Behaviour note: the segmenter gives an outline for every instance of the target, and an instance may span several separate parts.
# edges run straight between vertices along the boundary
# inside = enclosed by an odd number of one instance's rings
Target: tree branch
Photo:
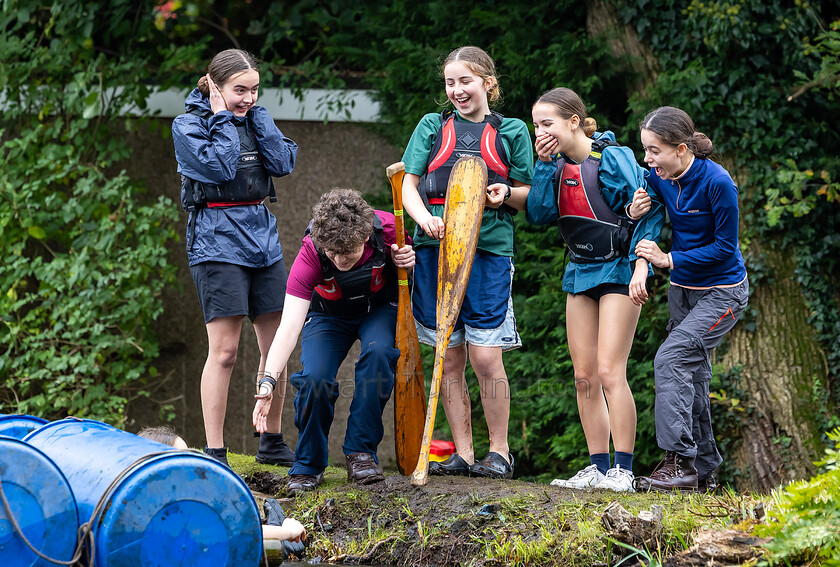
[[[840,72],[832,75],[819,78],[811,81],[802,85],[792,94],[787,97],[787,101],[790,102],[814,88],[830,83],[840,82]]]

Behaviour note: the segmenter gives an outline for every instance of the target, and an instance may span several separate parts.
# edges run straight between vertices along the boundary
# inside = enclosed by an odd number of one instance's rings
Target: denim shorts
[[[485,253],[478,251],[475,256],[463,303],[449,343],[450,347],[459,346],[465,343],[485,347],[502,347],[504,351],[521,347],[521,340],[517,331],[511,295],[514,267],[512,258]],[[432,346],[436,346],[436,315],[437,299],[438,247],[420,247],[415,250],[416,256],[412,300],[419,341]]]
[[[218,317],[247,315],[253,321],[257,316],[267,313],[282,311],[284,302],[287,276],[285,265],[282,259],[267,267],[255,268],[228,263],[210,261],[197,264],[190,268],[206,323]]]

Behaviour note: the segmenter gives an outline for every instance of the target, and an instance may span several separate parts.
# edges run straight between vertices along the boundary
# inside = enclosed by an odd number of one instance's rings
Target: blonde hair
[[[495,64],[492,58],[483,49],[473,46],[464,46],[454,50],[447,56],[442,65],[441,72],[445,69],[448,64],[455,62],[463,63],[470,70],[485,81],[490,81],[490,88],[487,94],[489,103],[494,104],[501,101],[502,93],[496,73]]]
[[[573,115],[577,115],[581,121],[584,133],[588,137],[592,137],[597,129],[597,124],[594,118],[588,116],[586,108],[582,101],[575,91],[564,87],[559,87],[543,93],[535,103],[535,105],[540,103],[553,105],[556,109],[559,115],[566,120],[570,119]]]

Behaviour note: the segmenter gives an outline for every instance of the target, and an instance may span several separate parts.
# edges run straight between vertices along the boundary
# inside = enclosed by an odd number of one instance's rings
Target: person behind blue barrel
[[[535,147],[538,156],[533,183],[527,202],[527,219],[534,224],[555,223],[566,245],[570,259],[563,274],[563,289],[566,293],[566,323],[569,351],[573,364],[578,407],[591,463],[568,479],[555,479],[551,485],[575,489],[597,488],[623,492],[633,492],[634,477],[632,470],[636,430],[636,406],[626,377],[626,368],[641,307],[647,299],[646,281],[651,272],[647,260],[634,253],[634,245],[642,239],[657,240],[664,220],[664,211],[660,205],[642,212],[632,208],[633,194],[645,191],[647,172],[638,165],[631,150],[616,143],[612,132],[596,132],[596,121],[589,116],[579,96],[571,89],[560,87],[544,93],[533,106],[532,112],[536,138]],[[614,467],[610,459],[610,439],[615,449]]]
[[[295,423],[299,432],[295,463],[291,468],[287,494],[292,495],[314,489],[321,483],[328,460],[328,437],[339,392],[336,373],[356,340],[361,342],[361,354],[355,368],[355,386],[343,444],[348,480],[367,485],[385,479],[376,452],[384,433],[382,413],[393,388],[395,366],[400,352],[395,346],[397,284],[396,267],[409,269],[414,266],[414,252],[411,246],[397,247],[394,214],[372,209],[357,190],[334,189],[322,196],[313,209],[313,217],[289,276],[283,317],[271,347],[253,415],[254,425],[259,432],[265,429],[272,404],[274,377],[282,373],[301,333],[301,370],[290,378],[295,389]]]
[[[182,178],[181,198],[183,208],[189,212],[186,243],[188,259],[204,317],[209,344],[207,357],[201,377],[201,399],[208,454],[227,464],[223,433],[229,383],[238,351],[243,316],[247,315],[252,321],[260,351],[259,371],[263,370],[271,341],[280,322],[287,276],[275,218],[263,202],[266,197],[277,201],[272,178],[288,175],[294,168],[298,147],[296,143],[282,134],[265,108],[257,105],[260,77],[254,57],[242,50],[230,49],[216,55],[185,103],[187,113],[176,116],[172,126],[175,153]],[[274,404],[265,432],[261,435],[257,462],[290,466],[295,458],[281,434],[281,418],[286,381],[284,375],[278,377],[278,403]]]
[[[282,507],[274,498],[267,498],[264,503],[264,509],[266,516],[266,522],[262,526],[262,534],[264,540],[274,539],[283,541],[283,550],[285,559],[293,556],[302,559],[305,551],[304,544],[306,537],[305,527],[297,520],[287,517]],[[178,450],[189,450],[188,444],[169,426],[163,426],[145,427],[138,432],[137,436],[170,446]]]
[[[651,111],[640,124],[640,136],[645,152],[645,162],[651,168],[650,183],[651,194],[634,195],[634,205],[642,209],[649,207],[652,197],[662,200],[667,208],[672,230],[672,248],[667,254],[654,242],[642,239],[636,246],[636,253],[660,268],[670,268],[668,336],[657,352],[654,362],[656,396],[655,412],[657,444],[665,451],[661,462],[651,474],[638,479],[639,489],[661,491],[703,491],[716,489],[713,472],[723,462],[716,445],[711,421],[709,386],[712,377],[711,352],[735,324],[748,303],[749,285],[738,237],[739,223],[738,188],[726,169],[709,159],[715,149],[706,134],[696,131],[693,120],[682,109],[666,106]]]

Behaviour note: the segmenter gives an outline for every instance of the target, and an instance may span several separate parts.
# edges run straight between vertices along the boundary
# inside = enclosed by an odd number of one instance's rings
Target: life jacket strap
[[[264,199],[260,199],[251,201],[227,202],[207,202],[206,206],[209,208],[221,208],[237,206],[250,205],[257,205],[262,203]]]

